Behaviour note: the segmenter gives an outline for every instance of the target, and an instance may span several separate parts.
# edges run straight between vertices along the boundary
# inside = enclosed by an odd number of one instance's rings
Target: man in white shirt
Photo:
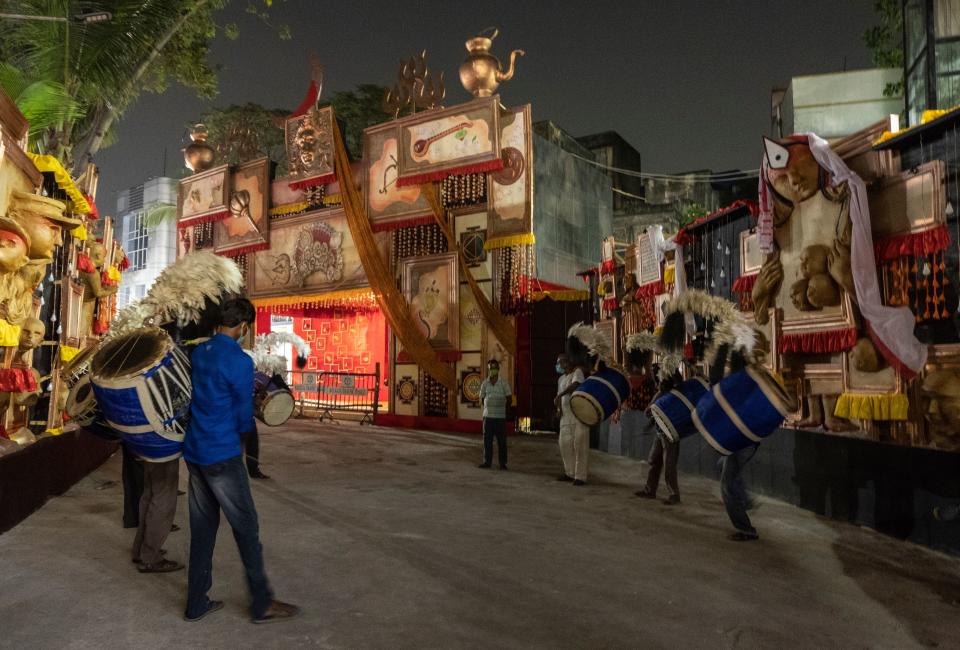
[[[564,474],[557,478],[562,481],[572,481],[575,486],[585,486],[588,474],[589,428],[574,416],[570,408],[571,395],[585,379],[581,369],[573,365],[565,354],[560,354],[557,359],[556,369],[560,376],[558,380],[558,391],[554,404],[561,411],[559,442],[564,468]]]
[[[492,463],[493,439],[497,439],[499,465],[501,470],[507,470],[506,415],[507,407],[512,395],[508,382],[499,376],[500,364],[496,359],[492,359],[487,363],[488,377],[482,382],[480,390],[480,400],[483,406],[483,461],[478,467],[483,468],[490,468]]]

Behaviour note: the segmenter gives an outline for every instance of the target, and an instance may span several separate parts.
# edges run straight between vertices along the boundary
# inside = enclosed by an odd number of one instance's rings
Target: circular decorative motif
[[[462,390],[464,398],[471,402],[479,402],[480,396],[480,389],[482,382],[482,378],[479,371],[471,371],[463,375],[462,382]]]
[[[406,403],[408,403],[415,399],[417,394],[417,390],[416,383],[409,377],[402,377],[397,386],[397,394],[400,400]]]
[[[492,174],[493,180],[500,185],[510,185],[514,183],[522,177],[524,171],[525,163],[523,153],[519,150],[513,147],[504,147],[501,151],[501,155],[504,165],[502,169],[497,171]]]
[[[353,388],[355,383],[354,377],[350,375],[344,375],[342,378],[342,383],[343,387],[349,388]]]

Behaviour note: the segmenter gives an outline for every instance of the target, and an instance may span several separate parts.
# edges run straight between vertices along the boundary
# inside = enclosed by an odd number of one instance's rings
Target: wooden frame
[[[271,238],[271,249],[254,252],[250,258],[247,282],[249,297],[254,298],[316,294],[330,291],[368,286],[368,282],[357,252],[342,208],[335,207],[319,210],[288,218],[273,224]],[[339,235],[339,243],[336,248],[343,273],[339,279],[322,282],[311,281],[310,277],[324,269],[295,269],[295,249],[288,246],[295,246],[296,237],[287,231],[299,232],[305,229],[326,230],[332,247],[337,239],[334,235]],[[304,280],[302,287],[294,277],[299,272]],[[290,275],[284,282],[284,274]]]
[[[396,121],[366,129],[363,134],[364,168],[362,183],[367,217],[372,224],[393,222],[415,217],[431,215],[431,209],[423,196],[419,186],[401,187],[396,186],[398,175],[399,127]]]
[[[418,113],[397,122],[399,134],[398,149],[398,176],[402,178],[469,166],[498,159],[501,155],[500,144],[499,96],[479,98],[450,108]],[[437,141],[442,134],[447,134],[443,140],[456,135],[454,129],[463,126],[471,129],[472,121],[481,120],[487,125],[490,145],[489,149],[460,157],[453,156],[432,162],[416,159],[415,156],[429,156],[430,144]],[[420,143],[426,143],[427,149],[418,154],[414,152],[414,146]]]
[[[533,185],[533,159],[531,106],[527,105],[508,110],[506,114],[515,115],[514,123],[499,126],[499,150],[505,164],[505,169],[487,174],[488,236],[492,239],[501,236],[532,233]],[[495,199],[497,195],[497,188],[516,188],[519,183],[523,184],[522,190],[524,199],[523,215],[520,219],[503,217],[498,211]],[[511,129],[518,119],[522,125],[522,142],[517,142],[518,138]],[[510,191],[510,197],[519,198],[518,193]],[[510,223],[511,227],[505,227],[504,223]],[[521,152],[516,145],[524,147]]]
[[[751,229],[740,232],[740,275],[743,276],[759,273],[763,262],[763,256],[759,249],[759,244],[758,235],[755,229]]]
[[[64,345],[77,348],[82,347],[81,343],[83,338],[82,325],[83,307],[82,309],[84,288],[82,283],[64,278],[64,291],[62,292],[60,321],[62,329],[61,334],[61,340]]]
[[[285,147],[291,179],[303,179],[334,174],[334,159],[333,129],[338,127],[334,122],[331,105],[320,108],[312,107],[306,113],[286,119],[284,125]],[[306,129],[312,127],[313,137],[310,147],[313,158],[310,162],[302,160],[301,152],[304,147],[297,141],[301,128]]]
[[[841,290],[841,314],[818,315],[814,312],[805,312],[813,315],[792,320],[782,319],[780,334],[798,334],[818,332],[826,330],[839,329],[858,328],[858,323],[853,308],[852,301],[848,293]]]
[[[231,216],[214,224],[213,249],[217,255],[230,255],[231,251],[245,248],[249,246],[269,242],[270,218],[269,214],[270,200],[270,161],[267,156],[238,166],[231,173],[231,198],[235,192],[245,191],[250,192],[247,188],[259,185],[259,196],[250,196],[249,210],[246,216],[234,214],[234,209],[230,208]],[[231,222],[240,219],[246,219],[253,227],[243,235],[233,236],[229,233]]]
[[[178,197],[178,220],[184,222],[191,222],[202,221],[204,217],[227,211],[230,193],[230,170],[229,165],[222,165],[206,171],[184,178],[179,182]],[[192,197],[188,203],[187,197]]]
[[[753,312],[744,313],[745,320],[757,329],[761,331],[768,340],[770,347],[770,351],[766,356],[766,361],[763,365],[771,372],[775,374],[780,374],[782,367],[782,360],[778,350],[781,323],[782,317],[778,308],[770,308],[768,312],[769,314],[767,325],[760,325],[756,323]]]
[[[637,236],[636,241],[636,252],[637,276],[638,284],[642,286],[662,279],[662,267],[653,246],[649,233],[645,232]]]
[[[899,372],[889,366],[876,373],[861,373],[851,367],[852,350],[843,351],[842,372],[844,393],[861,394],[874,394],[905,393],[905,383]],[[861,375],[878,375],[881,371],[887,377],[892,377],[890,381],[875,383],[862,383],[858,381]]]
[[[456,251],[436,255],[407,259],[400,263],[403,293],[415,322],[430,330],[425,333],[432,347],[439,350],[459,350],[459,268]],[[446,308],[445,321],[436,321],[437,316],[430,317],[435,305],[433,301],[440,299],[439,292],[446,292]],[[444,271],[428,285],[421,286],[420,281],[427,273],[437,273],[440,269]],[[446,278],[447,286],[431,287],[436,280]],[[439,340],[440,328],[446,326],[446,337]],[[433,327],[437,327],[437,332],[431,335]]]
[[[875,238],[898,234],[920,232],[945,223],[946,195],[944,187],[945,163],[941,160],[934,160],[891,177],[885,178],[879,188],[868,195],[872,230]]]

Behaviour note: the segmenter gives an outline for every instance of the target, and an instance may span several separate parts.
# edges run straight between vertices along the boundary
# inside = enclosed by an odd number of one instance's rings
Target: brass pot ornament
[[[196,174],[211,168],[214,164],[215,156],[214,150],[206,141],[208,134],[207,128],[202,124],[196,124],[190,132],[191,144],[183,149],[185,166]]]
[[[489,97],[495,93],[500,83],[511,79],[514,75],[516,55],[526,55],[522,49],[511,51],[508,70],[504,71],[499,60],[491,52],[492,43],[499,31],[495,28],[489,28],[479,35],[466,41],[465,45],[469,55],[460,66],[459,70],[461,82],[465,89],[475,97]],[[491,32],[488,36],[484,36],[486,32]]]

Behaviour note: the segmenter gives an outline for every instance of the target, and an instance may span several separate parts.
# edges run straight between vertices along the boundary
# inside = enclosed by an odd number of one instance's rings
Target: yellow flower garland
[[[10,347],[18,345],[21,331],[21,327],[10,323],[4,319],[0,319],[0,347]]]
[[[65,364],[70,362],[74,358],[81,352],[80,348],[73,347],[64,345],[60,345],[60,357],[61,361]]]
[[[73,205],[73,212],[84,214],[90,213],[91,209],[86,199],[69,174],[64,168],[58,159],[50,155],[43,155],[25,152],[39,171],[53,173],[57,185],[66,192]]]
[[[535,244],[535,238],[533,233],[527,233],[516,235],[504,236],[486,240],[483,248],[487,251],[502,248],[525,245],[531,245]]]

